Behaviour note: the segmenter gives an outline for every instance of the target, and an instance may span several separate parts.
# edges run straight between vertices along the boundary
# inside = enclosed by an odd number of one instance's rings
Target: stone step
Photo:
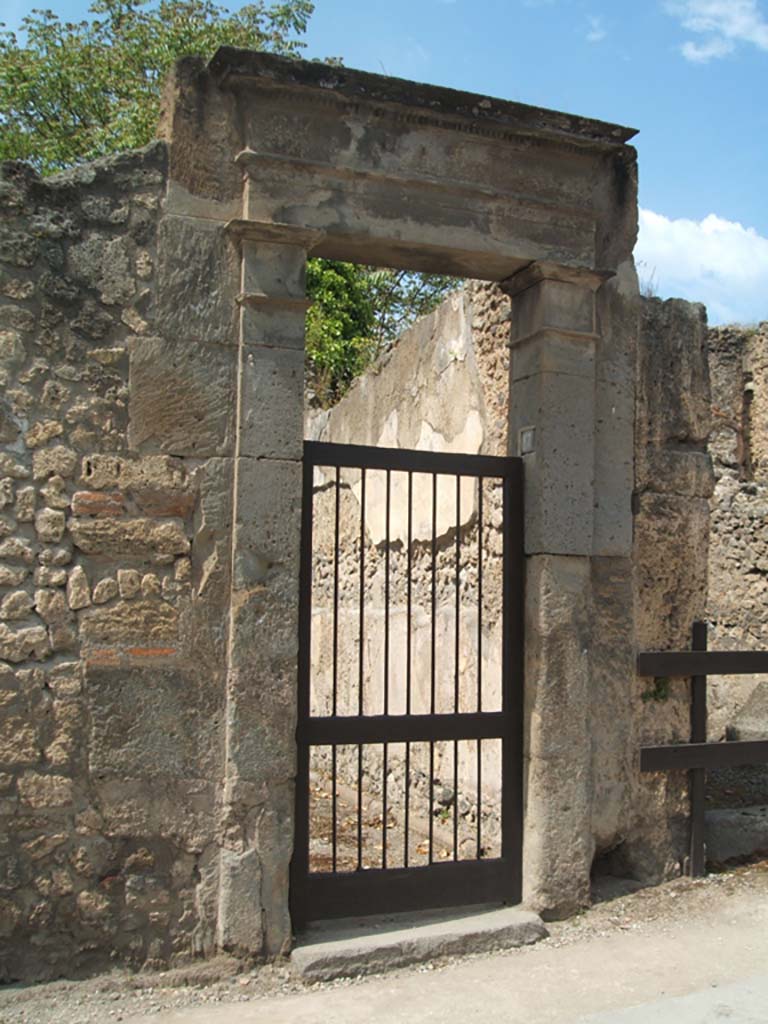
[[[367,918],[350,918],[310,925],[299,937],[291,956],[291,963],[301,977],[310,981],[328,981],[336,978],[376,973],[441,957],[486,952],[530,944],[549,935],[538,914],[515,907],[484,906],[430,912],[390,914]]]

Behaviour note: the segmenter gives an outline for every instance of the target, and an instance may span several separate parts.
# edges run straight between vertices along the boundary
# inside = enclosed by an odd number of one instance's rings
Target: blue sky
[[[663,297],[677,295],[706,302],[711,322],[768,320],[768,0],[400,0],[317,0],[304,51],[310,57],[340,56],[350,66],[619,122],[639,129],[641,232],[636,255],[640,273]],[[84,17],[88,0],[47,0],[63,18]],[[13,0],[4,17],[12,27],[28,8]]]

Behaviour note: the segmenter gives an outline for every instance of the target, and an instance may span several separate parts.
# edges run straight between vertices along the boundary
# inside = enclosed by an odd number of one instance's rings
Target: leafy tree
[[[160,95],[164,79],[177,58],[195,53],[209,59],[221,45],[269,50],[285,55],[297,55],[303,45],[298,37],[304,32],[315,5],[309,0],[284,0],[268,7],[260,0],[232,13],[208,0],[95,0],[90,9],[92,19],[75,23],[63,22],[50,10],[36,10],[22,21],[23,41],[13,32],[0,32],[0,159],[25,159],[45,174],[109,153],[146,146],[152,139],[159,119]]]
[[[210,58],[221,45],[265,50],[296,57],[304,46],[301,40],[314,9],[313,0],[278,0],[269,7],[261,0],[231,12],[210,0],[93,0],[90,19],[75,23],[63,22],[51,10],[35,10],[21,22],[23,38],[12,32],[0,32],[0,159],[26,160],[45,175],[107,154],[141,147],[151,142],[158,124],[162,83],[177,59],[190,54]],[[435,307],[456,282],[445,277],[363,267],[336,261],[309,260],[308,293],[315,301],[307,322],[309,379],[318,401],[325,406],[339,400],[354,379],[393,342],[407,324]]]

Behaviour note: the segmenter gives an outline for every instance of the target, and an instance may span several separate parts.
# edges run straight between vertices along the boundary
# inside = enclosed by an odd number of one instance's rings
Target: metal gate
[[[324,918],[490,902],[518,903],[521,897],[523,632],[522,465],[520,459],[307,442],[304,446],[295,848],[291,868],[291,911],[295,927]]]

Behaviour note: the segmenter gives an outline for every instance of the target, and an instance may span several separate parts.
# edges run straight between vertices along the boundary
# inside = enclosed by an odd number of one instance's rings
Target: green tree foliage
[[[162,84],[177,58],[194,54],[209,59],[221,45],[272,51],[285,56],[298,56],[304,44],[300,41],[315,7],[311,0],[280,0],[268,6],[261,0],[232,12],[208,0],[93,0],[90,19],[75,23],[63,22],[51,10],[35,10],[22,21],[22,33],[0,32],[0,159],[25,160],[46,175],[104,155],[142,147],[152,141],[158,124]],[[315,303],[308,316],[308,371],[311,385],[320,404],[330,405],[344,394],[353,380],[394,341],[410,322],[433,309],[456,282],[448,278],[313,259],[308,262],[308,293]]]
[[[22,159],[46,174],[110,153],[142,147],[153,139],[158,121],[162,83],[177,58],[196,54],[209,59],[221,45],[268,50],[289,56],[297,54],[313,7],[311,0],[285,0],[268,7],[262,2],[247,5],[232,13],[208,0],[95,0],[91,7],[92,19],[76,23],[63,22],[50,10],[36,10],[22,21],[23,39],[12,32],[0,32],[0,159]]]
[[[326,407],[334,404],[344,395],[355,378],[380,357],[415,319],[432,311],[448,293],[460,284],[455,278],[432,274],[419,274],[401,270],[375,268],[337,261],[309,259],[307,274],[307,292],[313,303],[307,317],[307,347],[309,384],[317,403]]]

